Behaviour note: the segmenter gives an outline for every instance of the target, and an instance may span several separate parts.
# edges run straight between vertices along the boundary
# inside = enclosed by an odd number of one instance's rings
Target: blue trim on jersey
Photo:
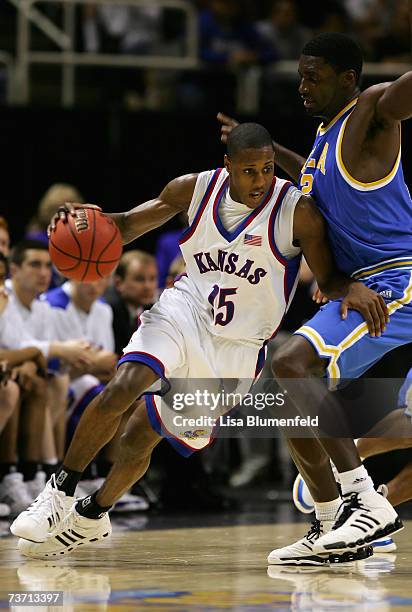
[[[96,396],[102,392],[105,387],[105,384],[98,384],[89,389],[83,396],[76,406],[75,409],[71,415],[67,424],[66,443],[70,442],[73,436],[82,415],[87,407],[90,403]]]
[[[266,358],[267,350],[267,343],[268,341],[266,340],[263,345],[259,351],[257,359],[257,361],[255,369],[255,379],[258,377],[262,370],[263,369]]]
[[[292,187],[292,183],[288,181],[283,185],[278,195],[277,199],[274,205],[269,219],[268,228],[268,235],[270,247],[277,260],[283,265],[286,266],[289,260],[282,255],[277,247],[275,239],[275,221],[278,213],[280,209],[282,203],[290,187]]]
[[[285,258],[280,252],[275,241],[275,224],[276,218],[286,195],[292,185],[288,180],[282,188],[274,205],[269,219],[268,228],[268,232],[269,244],[273,254],[280,263],[285,267],[284,280],[284,297],[287,306],[298,273],[300,268],[301,254],[298,255],[290,259]]]
[[[61,286],[51,290],[42,295],[42,299],[47,302],[53,307],[57,308],[66,309],[70,301],[70,298]]]
[[[269,201],[273,194],[276,181],[276,177],[274,177],[271,185],[260,205],[256,208],[238,225],[236,229],[231,232],[227,231],[221,221],[219,214],[219,207],[225,191],[229,185],[229,179],[228,177],[217,195],[213,207],[213,218],[216,226],[220,234],[229,242],[231,242],[238,237],[263,209]]]
[[[171,386],[169,381],[165,375],[165,368],[163,363],[156,357],[148,353],[141,351],[135,351],[133,352],[125,353],[120,359],[117,364],[117,368],[123,363],[129,362],[142,363],[152,369],[167,386],[159,391],[145,391],[144,395],[164,395],[170,390]]]
[[[163,426],[156,407],[153,395],[146,395],[145,399],[147,412],[150,423],[154,431],[159,435],[166,439],[173,447],[176,450],[185,457],[188,457],[197,450],[188,446],[182,441],[170,434]]]
[[[199,206],[192,223],[188,228],[183,231],[179,240],[179,244],[186,242],[193,234],[207,205],[207,204],[222,170],[222,168],[215,169],[215,171],[208,185],[205,193]]]

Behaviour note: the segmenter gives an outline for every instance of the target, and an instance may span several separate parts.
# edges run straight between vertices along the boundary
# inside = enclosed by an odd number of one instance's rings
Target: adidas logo
[[[59,475],[56,479],[56,483],[59,485],[62,485],[65,479],[67,478],[68,474],[66,471],[62,470],[61,471]]]
[[[89,496],[85,498],[81,501],[82,508],[84,508],[90,504],[91,502],[91,496]]]

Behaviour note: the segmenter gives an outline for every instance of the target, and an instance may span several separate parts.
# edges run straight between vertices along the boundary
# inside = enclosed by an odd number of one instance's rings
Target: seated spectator
[[[200,48],[200,58],[207,63],[219,66],[230,67],[243,66],[276,60],[276,55],[272,49],[265,44],[254,25],[243,16],[240,4],[235,0],[211,0],[209,9],[206,9],[200,13],[199,20]]]
[[[113,310],[113,327],[115,342],[115,351],[119,357],[127,345],[138,324],[138,318],[143,311],[153,305],[157,297],[158,279],[156,261],[153,256],[145,252],[137,250],[133,250],[124,253],[115,272],[113,286],[107,291],[105,296],[106,300]]]
[[[90,359],[87,364],[75,364],[70,367],[70,393],[71,397],[68,414],[68,425],[67,436],[70,440],[86,407],[104,388],[104,384],[113,376],[117,362],[112,325],[113,316],[111,307],[100,299],[108,286],[110,279],[105,278],[92,283],[68,281],[61,286],[49,291],[41,297],[54,309],[60,339],[86,339],[92,347]],[[145,510],[149,505],[142,498],[126,493],[115,506],[115,511]],[[105,477],[110,467],[110,461],[101,457],[99,477]],[[95,490],[96,482],[82,481],[82,494],[87,495],[89,490]],[[121,435],[122,431],[119,426],[117,437]],[[124,420],[121,426],[125,425]]]
[[[88,342],[82,341],[58,341],[53,311],[48,304],[38,300],[38,295],[48,288],[51,276],[51,266],[50,257],[46,245],[38,241],[22,241],[13,248],[11,259],[11,279],[8,283],[10,308],[21,319],[17,333],[25,344],[37,346],[47,360],[59,359],[67,364],[88,363],[90,350]],[[41,453],[41,469],[39,469],[39,460],[26,460],[22,470],[30,495],[34,498],[44,486],[47,475],[53,471],[57,462],[64,455],[67,397],[69,380],[67,375],[57,372],[48,375],[45,393],[45,419],[40,429],[43,433],[43,440],[37,437],[37,445]],[[24,429],[23,419],[20,426]]]
[[[0,252],[7,258],[9,254],[10,244],[10,240],[8,224],[5,218],[0,216]]]
[[[65,183],[53,183],[47,190],[40,200],[38,206],[36,214],[31,220],[26,228],[25,238],[29,239],[38,240],[48,245],[47,227],[51,218],[56,212],[58,208],[66,202],[74,202],[83,203],[84,199],[76,187]]]
[[[270,18],[257,24],[258,30],[267,43],[273,47],[279,59],[298,59],[302,48],[311,37],[311,32],[307,29],[301,26],[298,19],[296,3],[295,0],[274,0],[272,5]]]
[[[389,23],[384,34],[375,41],[375,53],[374,57],[375,61],[384,62],[401,62],[410,63],[411,59],[410,52],[410,44],[411,30],[408,4],[408,0],[398,0],[392,7]]]

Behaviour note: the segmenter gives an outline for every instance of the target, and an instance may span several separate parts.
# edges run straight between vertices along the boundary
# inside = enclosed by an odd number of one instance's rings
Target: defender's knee
[[[308,372],[298,353],[294,348],[290,348],[286,345],[277,350],[272,359],[272,371],[275,377],[280,379],[297,378],[303,378],[307,376]]]

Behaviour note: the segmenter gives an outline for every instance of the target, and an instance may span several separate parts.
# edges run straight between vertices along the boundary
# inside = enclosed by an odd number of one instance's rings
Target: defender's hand
[[[316,302],[318,304],[326,304],[329,300],[320,290],[316,285],[316,288],[312,296],[312,300]]]
[[[341,303],[341,311],[342,319],[346,319],[348,310],[350,308],[358,311],[364,318],[367,324],[370,335],[374,337],[379,336],[386,330],[386,325],[389,321],[389,314],[386,303],[382,297],[374,291],[370,289],[360,282],[353,282],[349,288],[348,293]]]
[[[239,125],[239,122],[232,118],[220,112],[217,115],[218,122],[219,120],[221,124],[221,141],[226,144],[228,136],[235,126]]]
[[[68,215],[70,215],[74,217],[78,216],[76,210],[79,209],[89,208],[101,211],[101,207],[91,204],[69,203],[68,202],[63,205],[65,206],[60,206],[54,216],[53,216],[47,229],[47,233],[49,237],[56,227],[57,221],[60,220],[66,223]]]

